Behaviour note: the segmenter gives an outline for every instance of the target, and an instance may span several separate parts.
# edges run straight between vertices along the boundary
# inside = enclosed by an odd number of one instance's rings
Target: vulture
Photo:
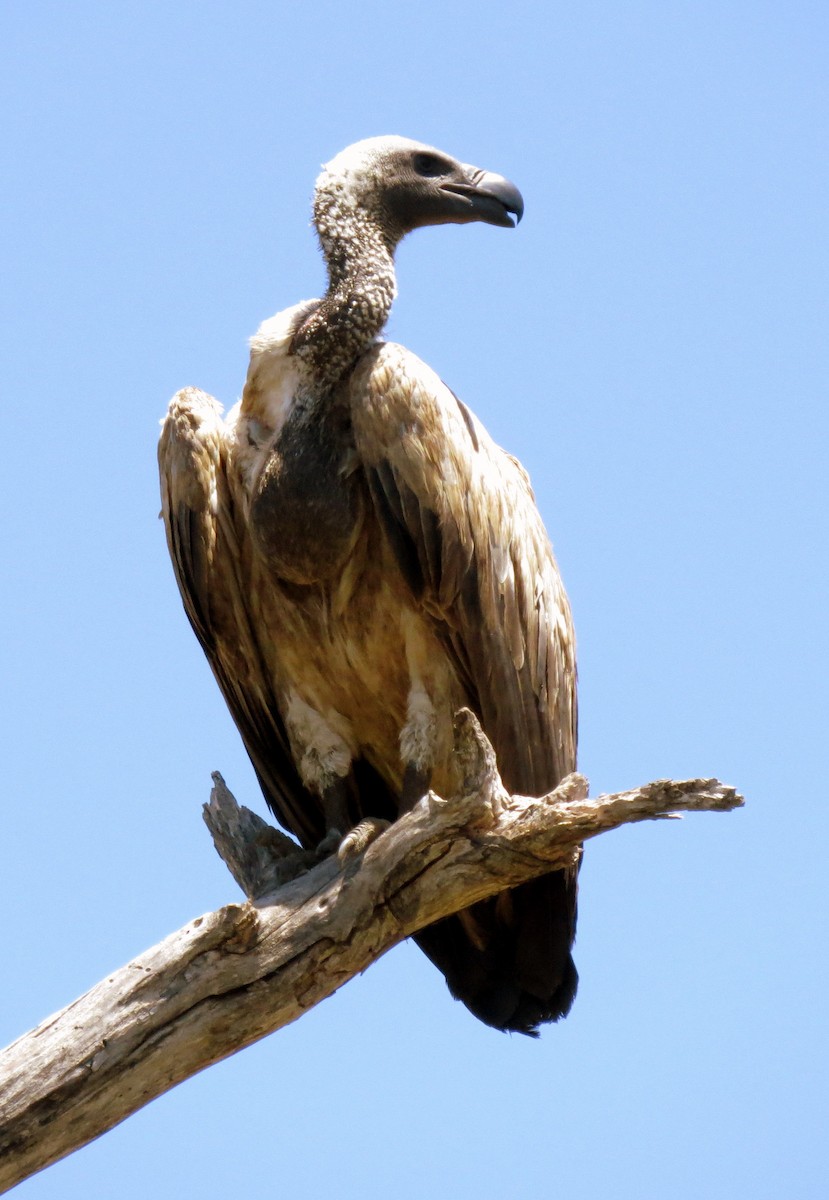
[[[227,415],[213,398],[192,386],[175,394],[163,423],[159,451],[163,513],[168,543],[184,607],[243,739],[268,805],[304,847],[326,852],[365,844],[365,834],[411,808],[430,788],[447,797],[457,791],[452,717],[462,705],[474,711],[495,750],[503,782],[511,793],[543,795],[576,767],[576,665],[570,609],[527,474],[517,460],[498,447],[466,405],[413,353],[380,337],[396,293],[394,254],[400,239],[420,226],[477,222],[513,228],[524,212],[521,194],[510,181],[407,138],[387,136],[359,141],[331,159],[317,179],[312,214],[329,277],[324,297],[297,303],[264,322],[253,338],[243,396]],[[576,870],[558,871],[484,901],[417,934],[415,940],[473,1015],[494,1028],[536,1036],[538,1025],[567,1015],[578,984],[571,951],[576,921]]]

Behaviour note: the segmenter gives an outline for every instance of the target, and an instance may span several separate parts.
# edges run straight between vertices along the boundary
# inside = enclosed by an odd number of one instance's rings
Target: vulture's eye
[[[438,177],[444,174],[448,173],[448,164],[437,156],[425,153],[419,153],[414,156],[413,163],[414,169],[417,174],[423,177],[429,178]]]

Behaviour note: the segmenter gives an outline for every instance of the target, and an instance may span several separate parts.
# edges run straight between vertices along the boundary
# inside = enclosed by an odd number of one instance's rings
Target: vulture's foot
[[[338,851],[343,839],[343,834],[339,828],[334,827],[329,829],[326,835],[318,845],[313,853],[317,862],[321,861]]]
[[[272,868],[281,888],[283,883],[289,883],[310,871],[312,867],[317,865],[317,857],[313,850],[304,850],[291,839],[286,837],[281,830],[267,825],[257,837],[257,843],[269,856]]]
[[[270,863],[271,877],[268,882],[267,892],[274,885],[280,887],[308,872],[318,861],[316,853],[299,847],[279,831],[271,827],[267,827],[257,835],[256,844],[267,853]]]
[[[316,855],[300,849],[295,853],[280,860],[276,868],[276,875],[280,886],[287,884],[307,873],[316,863]]]
[[[337,850],[337,856],[341,864],[345,866],[360,854],[384,831],[390,827],[391,822],[384,819],[370,817],[359,822],[341,841]]]

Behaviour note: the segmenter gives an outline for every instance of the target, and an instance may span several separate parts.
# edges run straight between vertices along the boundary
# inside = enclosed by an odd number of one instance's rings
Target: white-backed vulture
[[[224,694],[272,811],[305,847],[332,849],[364,818],[393,819],[431,788],[448,797],[457,789],[452,754],[452,715],[463,705],[475,711],[495,749],[505,786],[514,793],[542,795],[576,766],[576,673],[570,609],[526,473],[431,370],[403,347],[379,340],[395,295],[394,251],[402,237],[419,226],[478,221],[511,228],[524,207],[515,185],[406,138],[382,137],[359,142],[332,159],[317,180],[313,216],[330,277],[326,296],[290,307],[264,323],[252,340],[249,370],[241,400],[226,417],[214,399],[192,387],[172,399],[158,450],[168,543],[186,612]],[[451,990],[477,1017],[496,1028],[527,1033],[568,1013],[578,981],[570,953],[576,921],[576,873],[556,872],[424,930],[415,940],[446,977]]]

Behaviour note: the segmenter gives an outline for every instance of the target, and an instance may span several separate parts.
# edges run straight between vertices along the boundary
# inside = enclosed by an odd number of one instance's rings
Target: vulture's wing
[[[358,453],[366,471],[372,497],[409,586],[428,612],[466,682],[486,732],[494,747],[505,785],[513,792],[542,795],[576,766],[576,678],[574,638],[567,600],[526,473],[514,459],[497,447],[467,409],[427,366],[399,345],[381,344],[371,349],[360,362],[351,385],[353,424]]]
[[[228,431],[218,402],[197,388],[182,389],[171,401],[159,444],[162,510],[170,553],[187,616],[205,652],[252,761],[269,806],[307,846],[321,837],[318,803],[306,792],[293,763],[266,660],[249,608],[251,556],[241,515],[236,510],[227,477]]]
[[[435,628],[465,681],[471,701],[494,748],[505,786],[512,792],[542,795],[576,766],[576,677],[574,640],[568,604],[527,477],[520,465],[496,446],[464,406],[427,366],[402,347],[387,344],[374,347],[361,361],[351,385],[354,437],[375,504],[408,585],[434,621]],[[576,926],[576,871],[552,873],[420,932],[415,940],[445,975],[452,991],[481,1019],[498,1027],[533,1033],[538,1023],[566,1015],[573,1001],[578,979],[570,952]]]

